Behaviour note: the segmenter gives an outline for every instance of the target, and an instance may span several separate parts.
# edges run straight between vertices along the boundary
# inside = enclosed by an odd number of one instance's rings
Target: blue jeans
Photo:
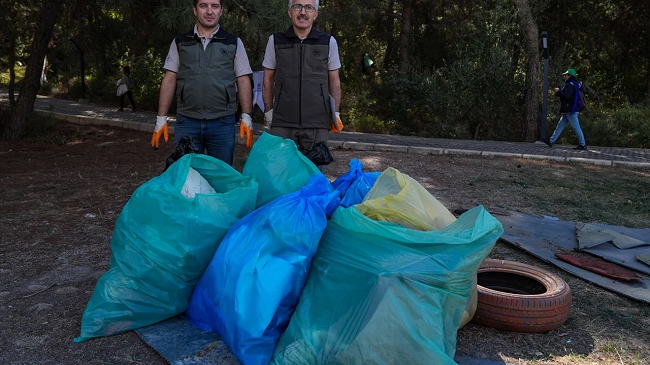
[[[549,141],[550,143],[554,143],[559,137],[568,122],[570,124],[576,135],[580,146],[585,146],[586,142],[582,131],[580,126],[578,117],[579,113],[577,112],[573,113],[569,112],[563,114],[554,132]]]
[[[235,114],[217,119],[200,119],[192,118],[181,115],[177,115],[177,120],[174,129],[174,139],[175,145],[183,136],[190,136],[200,152],[202,153],[206,150],[206,154],[221,160],[232,166],[235,143]]]

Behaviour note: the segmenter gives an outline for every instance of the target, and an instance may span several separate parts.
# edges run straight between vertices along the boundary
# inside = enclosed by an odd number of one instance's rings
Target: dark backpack
[[[172,164],[186,154],[195,153],[200,153],[197,147],[194,143],[192,138],[188,136],[184,136],[179,139],[175,146],[175,151],[168,157],[167,157],[165,161],[166,165],[163,172],[167,170]]]
[[[582,83],[578,83],[578,88],[577,86],[578,94],[578,109],[580,112],[584,111],[587,107],[587,102],[584,94],[583,87]]]
[[[301,152],[310,160],[317,166],[327,165],[334,161],[334,159],[325,141],[321,141],[316,143],[312,150],[306,150],[299,146],[299,151]]]
[[[135,88],[135,84],[131,76],[127,75],[127,86],[128,90],[133,90]]]

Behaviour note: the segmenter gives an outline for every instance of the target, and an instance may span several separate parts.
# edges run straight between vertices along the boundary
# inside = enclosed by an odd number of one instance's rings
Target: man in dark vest
[[[342,129],[339,112],[341,93],[339,70],[341,66],[336,40],[330,35],[319,31],[312,25],[318,14],[318,0],[289,0],[288,14],[294,24],[286,30],[274,34],[269,37],[263,62],[264,71],[263,86],[263,98],[265,109],[265,124],[270,127],[271,134],[285,138],[292,139],[303,153],[309,153],[319,141],[327,142],[329,131],[338,132]]]
[[[168,141],[167,124],[167,113],[175,94],[177,102],[177,117],[174,133],[175,144],[184,136],[190,136],[199,150],[232,165],[235,142],[235,115],[238,97],[241,109],[240,132],[247,133],[247,146],[252,146],[252,90],[250,78],[252,72],[243,43],[238,37],[227,32],[218,25],[223,11],[222,0],[193,0],[193,11],[197,19],[197,23],[192,31],[179,35],[173,40],[164,65],[165,73],[160,90],[157,121],[151,143],[153,147],[158,148],[161,134]]]

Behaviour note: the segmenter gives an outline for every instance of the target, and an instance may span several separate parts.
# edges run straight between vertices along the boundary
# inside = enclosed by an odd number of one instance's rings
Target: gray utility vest
[[[177,75],[176,97],[177,101],[177,113],[188,117],[200,119],[217,119],[236,113],[236,78],[234,72],[234,62],[237,46],[237,37],[220,28],[210,41],[205,50],[199,37],[192,31],[176,36],[175,40],[178,51],[180,65]]]
[[[331,111],[329,99],[328,70],[328,62],[330,35],[312,28],[307,38],[302,41],[296,36],[292,27],[285,31],[273,34],[276,57],[276,67],[274,91],[273,119],[272,125],[277,127],[310,128],[330,129]]]

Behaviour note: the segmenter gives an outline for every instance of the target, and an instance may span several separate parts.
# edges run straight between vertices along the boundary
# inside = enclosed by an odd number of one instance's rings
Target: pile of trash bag
[[[324,175],[315,173],[304,188],[278,198],[240,219],[227,234],[195,289],[187,311],[190,321],[202,329],[220,333],[225,343],[244,364],[268,364],[278,340],[286,328],[297,304],[322,234],[327,225],[327,218],[340,203],[338,194]]]
[[[333,182],[332,181],[332,186],[342,194],[341,206],[346,207],[361,203],[374,184],[381,172],[363,172],[362,169],[363,163],[356,159],[352,159],[349,164],[350,167],[348,172],[342,175]]]
[[[299,150],[295,143],[291,140],[263,133],[255,143],[252,148],[243,169],[242,174],[252,177],[259,183],[256,206],[259,207],[279,197],[298,190],[304,186],[313,174],[321,174],[320,170],[306,157]]]
[[[99,281],[82,319],[82,334],[75,341],[132,329],[186,311],[188,318],[200,328],[218,332],[242,364],[454,364],[457,330],[470,319],[475,308],[476,271],[504,230],[498,220],[479,205],[457,218],[414,179],[391,167],[381,172],[364,172],[360,161],[352,159],[349,171],[330,183],[317,166],[300,152],[293,141],[264,133],[252,148],[242,174],[223,175],[227,188],[210,173],[227,169],[206,156],[190,154],[173,163],[165,173],[138,188],[117,221],[112,247],[111,269]],[[211,195],[236,193],[239,201],[209,202]],[[155,212],[158,205],[174,212],[172,218]],[[208,213],[187,210],[205,201]],[[207,226],[198,233],[178,226],[195,227],[199,223]],[[131,211],[153,215],[148,221]],[[193,186],[189,193],[183,189],[183,184]],[[139,198],[141,188],[148,198]],[[138,297],[138,305],[129,301]]]
[[[173,164],[162,174],[148,181],[136,189],[118,217],[115,226],[110,246],[112,251],[109,270],[101,276],[82,316],[81,332],[74,342],[80,342],[93,337],[106,336],[142,327],[172,317],[185,311],[195,285],[203,273],[219,244],[232,225],[255,208],[258,183],[252,178],[241,174],[226,163],[208,156],[197,154],[187,154]]]
[[[271,364],[454,364],[456,334],[468,300],[472,293],[472,278],[502,232],[501,224],[481,207],[474,208],[441,231],[425,231],[410,229],[392,222],[376,221],[362,214],[355,206],[346,208],[340,208],[334,213],[322,238],[298,306],[287,329],[278,342]]]

